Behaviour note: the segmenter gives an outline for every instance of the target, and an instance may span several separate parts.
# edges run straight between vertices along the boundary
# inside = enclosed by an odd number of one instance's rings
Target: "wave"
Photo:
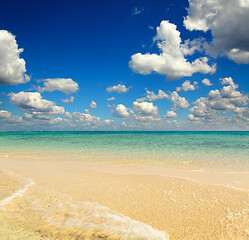
[[[38,232],[41,236],[45,236],[49,239],[85,239],[92,240],[99,239],[140,240],[165,240],[169,239],[169,235],[164,231],[155,229],[151,226],[118,213],[96,203],[81,201],[74,201],[60,194],[47,189],[42,188],[36,185],[34,181],[26,178],[24,186],[14,192],[0,201],[0,206],[2,211],[9,218],[6,218],[20,227],[20,229],[27,228],[37,234]]]

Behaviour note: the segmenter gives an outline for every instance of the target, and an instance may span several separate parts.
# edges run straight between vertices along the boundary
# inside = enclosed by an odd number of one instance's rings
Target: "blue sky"
[[[249,130],[249,117],[248,99],[249,84],[248,79],[249,65],[249,4],[248,0],[219,0],[214,3],[210,0],[174,0],[101,1],[6,1],[1,3],[3,12],[0,16],[0,103],[0,130],[179,130]]]

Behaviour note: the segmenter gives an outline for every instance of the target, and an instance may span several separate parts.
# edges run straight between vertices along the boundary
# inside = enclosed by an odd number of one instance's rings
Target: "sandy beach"
[[[64,231],[53,228],[47,221],[45,225],[41,220],[45,210],[39,210],[42,216],[33,217],[34,211],[29,207],[36,203],[28,204],[27,199],[37,198],[45,205],[50,206],[56,203],[70,201],[74,203],[90,202],[98,205],[107,207],[115,213],[127,216],[133,220],[139,221],[151,226],[155,229],[164,231],[169,234],[170,239],[249,239],[248,223],[249,219],[249,172],[239,172],[190,168],[184,167],[171,167],[162,165],[94,163],[46,161],[35,160],[31,161],[16,157],[11,159],[7,157],[0,160],[0,168],[14,173],[24,179],[32,179],[35,184],[29,187],[25,202],[18,196],[5,206],[17,208],[21,205],[20,211],[12,212],[13,217],[8,219],[9,224],[4,232],[11,231],[12,238],[7,234],[5,239],[25,239],[23,238],[14,238],[23,234],[31,239],[81,239],[67,235],[69,230],[60,235]],[[81,211],[75,207],[64,206],[63,211],[56,217],[65,219],[70,218],[70,211]],[[109,236],[103,239],[125,239],[114,236]],[[2,172],[1,184],[6,178]],[[90,237],[84,239],[100,239],[100,237]],[[6,183],[6,185],[19,186],[13,183]],[[56,215],[56,211],[50,214]],[[24,233],[19,229],[25,229]]]

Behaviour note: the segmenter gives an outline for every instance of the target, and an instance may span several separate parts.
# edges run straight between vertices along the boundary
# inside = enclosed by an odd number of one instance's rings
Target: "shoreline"
[[[248,212],[242,211],[249,208],[249,202],[248,198],[249,194],[249,172],[229,172],[215,171],[215,169],[201,169],[175,168],[155,165],[135,164],[86,163],[75,162],[39,161],[27,161],[19,159],[6,158],[0,160],[0,169],[4,169],[12,171],[16,174],[26,178],[32,178],[40,188],[55,192],[73,200],[78,202],[87,201],[107,207],[118,213],[125,215],[132,219],[146,223],[154,228],[168,232],[171,239],[192,239],[231,239],[235,238],[245,239],[249,236],[246,222],[249,218]],[[240,221],[244,221],[239,227],[240,231],[236,230],[237,226],[232,224]]]

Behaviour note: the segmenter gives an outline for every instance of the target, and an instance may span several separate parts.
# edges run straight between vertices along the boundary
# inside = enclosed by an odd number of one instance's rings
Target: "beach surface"
[[[233,171],[229,169],[196,168],[187,166],[178,167],[155,164],[127,164],[89,162],[49,160],[37,158],[27,159],[17,155],[11,157],[5,154],[1,156],[0,165],[1,189],[0,193],[1,200],[0,229],[3,239],[156,239],[176,239],[249,239],[249,173],[246,169]]]

